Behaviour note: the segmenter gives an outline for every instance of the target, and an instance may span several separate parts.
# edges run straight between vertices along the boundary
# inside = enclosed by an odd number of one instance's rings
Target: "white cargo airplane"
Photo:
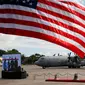
[[[68,68],[80,68],[81,66],[85,66],[85,59],[81,59],[77,56],[73,56],[75,57],[69,55],[68,57],[61,55],[57,55],[59,56],[49,56],[45,57],[47,56],[41,57],[34,63],[39,66],[40,66],[44,69],[47,67],[55,67],[64,66],[68,66]]]

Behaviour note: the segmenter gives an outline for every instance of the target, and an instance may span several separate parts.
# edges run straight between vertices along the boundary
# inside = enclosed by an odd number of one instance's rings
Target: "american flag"
[[[77,54],[82,58],[84,57],[85,51],[85,7],[75,0],[0,0],[0,31],[1,33],[10,34],[25,36],[27,36],[42,39],[46,40],[64,47],[72,51]]]

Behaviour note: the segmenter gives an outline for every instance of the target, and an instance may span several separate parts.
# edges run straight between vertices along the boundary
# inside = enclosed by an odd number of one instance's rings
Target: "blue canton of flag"
[[[19,5],[28,7],[33,8],[35,9],[37,5],[37,1],[39,0],[0,0],[0,5],[7,4],[15,5]]]

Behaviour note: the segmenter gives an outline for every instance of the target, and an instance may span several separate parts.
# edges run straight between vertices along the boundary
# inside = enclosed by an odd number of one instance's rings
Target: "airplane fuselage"
[[[42,57],[38,59],[35,63],[37,65],[43,67],[41,68],[52,67],[64,66],[68,66],[70,68],[80,68],[80,66],[84,66],[85,64],[85,62],[83,61],[81,61],[75,62],[73,58],[72,58],[69,62],[68,57],[60,56],[54,56],[56,57],[52,56],[54,57]]]

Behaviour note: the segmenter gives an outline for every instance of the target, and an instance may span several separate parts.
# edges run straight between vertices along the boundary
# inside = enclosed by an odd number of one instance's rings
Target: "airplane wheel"
[[[44,69],[47,67],[42,67]]]
[[[68,68],[71,68],[71,66],[68,66]]]
[[[72,68],[77,68],[74,66],[72,66]]]
[[[77,68],[80,68],[80,66],[77,66]]]

